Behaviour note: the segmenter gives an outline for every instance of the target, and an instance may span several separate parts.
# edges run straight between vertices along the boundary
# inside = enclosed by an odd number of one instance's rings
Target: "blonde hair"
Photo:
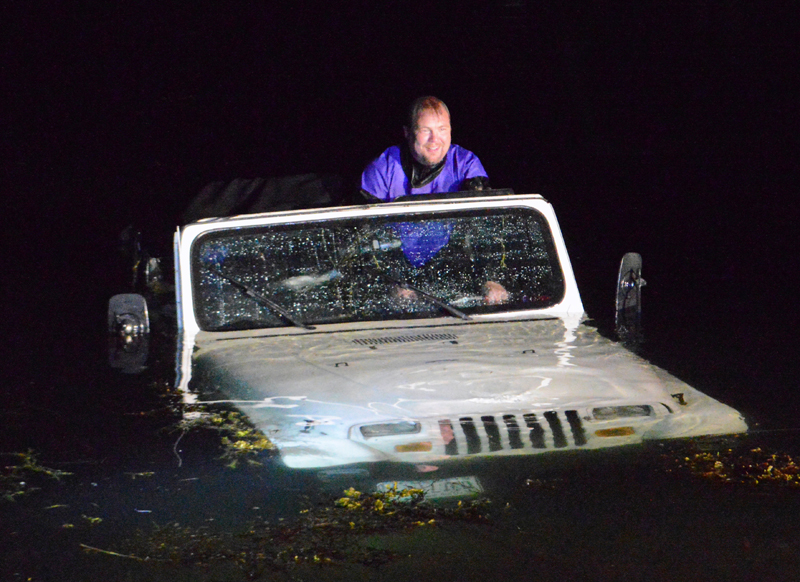
[[[409,130],[414,130],[418,119],[422,113],[427,110],[433,111],[440,115],[446,112],[449,118],[450,114],[449,110],[445,103],[436,97],[432,96],[424,96],[416,99],[409,108],[407,121]]]

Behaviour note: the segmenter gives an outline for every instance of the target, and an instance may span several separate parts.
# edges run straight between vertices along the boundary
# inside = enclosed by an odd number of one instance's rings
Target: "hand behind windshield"
[[[442,304],[466,310],[466,314],[538,309],[558,302],[565,291],[559,263],[545,219],[534,210],[517,208],[490,210],[485,208],[455,212],[382,216],[212,231],[197,239],[192,251],[195,310],[201,328],[211,330],[286,326],[287,318],[276,309],[245,295],[233,283],[214,274],[220,270],[254,293],[267,297],[305,325],[329,323],[441,317],[443,307],[430,300],[398,302],[397,284],[368,273],[376,269],[402,284],[424,291]]]

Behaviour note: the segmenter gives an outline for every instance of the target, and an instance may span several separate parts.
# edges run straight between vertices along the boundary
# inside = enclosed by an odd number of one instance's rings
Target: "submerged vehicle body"
[[[488,195],[478,193],[434,198],[416,196],[385,204],[282,212],[202,220],[180,228],[175,235],[175,264],[180,348],[178,384],[188,402],[225,402],[238,408],[275,444],[286,467],[319,468],[384,461],[420,464],[467,458],[541,454],[556,451],[601,449],[653,440],[741,433],[748,429],[741,413],[709,397],[604,336],[588,324],[570,262],[552,206],[541,195]],[[629,332],[640,310],[641,261],[632,253],[624,258],[618,289],[618,324]]]

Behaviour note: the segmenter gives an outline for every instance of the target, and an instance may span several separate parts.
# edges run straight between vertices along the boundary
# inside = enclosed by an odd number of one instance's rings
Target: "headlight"
[[[653,412],[652,406],[647,405],[630,405],[626,406],[599,407],[592,410],[592,415],[596,420],[605,421],[621,418],[644,417],[651,416]]]
[[[388,436],[414,434],[421,432],[421,426],[419,422],[403,421],[389,423],[377,424],[361,426],[360,431],[364,438],[370,438]]]

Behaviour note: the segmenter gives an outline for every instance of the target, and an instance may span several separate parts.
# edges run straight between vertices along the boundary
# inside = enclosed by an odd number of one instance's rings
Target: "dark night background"
[[[54,579],[123,579],[85,568],[128,568],[130,564],[81,554],[76,542],[94,539],[85,530],[63,533],[59,514],[41,509],[48,503],[72,503],[71,512],[107,516],[108,533],[93,529],[102,548],[152,517],[132,512],[135,502],[162,509],[159,524],[208,512],[224,519],[228,492],[233,491],[231,507],[254,496],[267,504],[261,483],[221,469],[212,452],[179,471],[174,464],[175,433],[161,431],[167,421],[143,413],[164,407],[151,379],[113,375],[106,367],[106,307],[111,294],[129,291],[129,267],[118,251],[119,233],[130,224],[140,227],[153,253],[168,253],[178,216],[202,187],[211,181],[333,172],[345,178],[344,203],[355,192],[362,167],[401,136],[402,115],[412,98],[431,93],[446,101],[453,115],[453,141],[479,154],[494,186],[543,194],[555,206],[587,311],[604,325],[611,321],[617,263],[628,250],[643,254],[645,355],[682,379],[746,414],[754,441],[767,438],[764,451],[799,451],[797,255],[800,52],[798,11],[794,2],[552,2],[497,0],[450,2],[350,2],[336,10],[302,2],[187,3],[187,8],[144,2],[67,3],[7,1],[0,10],[0,182],[3,194],[3,334],[6,375],[1,379],[0,454],[34,449],[45,463],[75,472],[73,476],[5,507],[0,536],[17,555],[16,572],[51,572]],[[526,530],[541,519],[566,537],[563,547],[533,537],[529,548],[560,548],[553,556],[528,558],[561,581],[591,548],[591,561],[619,574],[605,579],[668,580],[676,563],[685,571],[708,566],[706,579],[745,579],[754,564],[767,580],[795,580],[797,557],[796,497],[748,489],[714,489],[678,480],[678,493],[648,469],[604,473],[605,462],[587,466],[583,477],[550,492],[535,491],[523,524]],[[179,495],[180,478],[200,475],[219,489],[195,504]],[[494,540],[496,562],[473,555],[498,572],[511,562]],[[152,483],[130,479],[128,471],[154,470]],[[662,561],[653,576],[652,559]]]
[[[555,205],[590,315],[610,316],[615,272],[623,252],[642,252],[648,284],[645,307],[652,355],[672,363],[670,369],[712,394],[745,401],[749,412],[793,416],[796,411],[796,222],[799,217],[795,178],[798,148],[798,21],[790,3],[540,3],[488,1],[455,3],[353,2],[339,9],[314,9],[311,2],[218,4],[216,8],[153,6],[143,3],[102,3],[91,7],[53,3],[11,3],[2,8],[2,73],[6,104],[2,107],[3,229],[6,356],[15,373],[7,386],[13,399],[25,397],[28,384],[39,391],[83,394],[102,355],[105,304],[111,293],[127,291],[116,239],[125,225],[137,224],[154,247],[168,250],[177,215],[209,181],[315,172],[338,172],[355,191],[360,170],[375,155],[399,140],[402,115],[411,98],[431,93],[444,99],[453,114],[454,141],[479,154],[495,186],[543,194]]]

